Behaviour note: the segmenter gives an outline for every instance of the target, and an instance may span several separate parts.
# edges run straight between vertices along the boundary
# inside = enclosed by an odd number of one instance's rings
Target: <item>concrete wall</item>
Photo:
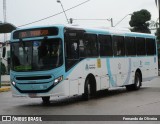
[[[10,75],[1,75],[1,82],[6,83],[10,82]]]

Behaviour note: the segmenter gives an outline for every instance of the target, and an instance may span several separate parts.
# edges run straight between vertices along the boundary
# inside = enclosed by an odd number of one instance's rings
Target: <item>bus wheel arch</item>
[[[84,86],[84,91],[83,98],[86,100],[88,100],[90,97],[95,96],[96,92],[96,80],[94,75],[92,74],[88,74],[88,76],[86,78]]]
[[[46,97],[42,97],[43,104],[49,104],[50,102],[50,96],[44,96]]]

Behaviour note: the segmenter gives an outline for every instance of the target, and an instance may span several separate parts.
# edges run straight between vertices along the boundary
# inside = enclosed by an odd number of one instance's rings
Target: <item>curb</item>
[[[4,87],[10,86],[10,83],[2,83],[1,86]]]
[[[9,87],[1,87],[0,90],[0,92],[6,92],[11,90],[11,88]]]

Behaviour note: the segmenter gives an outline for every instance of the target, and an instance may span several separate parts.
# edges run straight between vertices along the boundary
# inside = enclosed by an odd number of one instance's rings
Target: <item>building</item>
[[[2,62],[5,64],[7,72],[9,75],[9,71],[10,67],[8,66],[10,66],[8,62],[9,61],[7,61],[10,56],[10,46],[9,42],[5,42],[4,44],[4,42],[0,42],[0,58],[2,58],[2,59]],[[14,25],[10,23],[5,23],[7,22],[4,23],[0,22],[0,34],[7,33],[9,33],[16,29],[16,25],[15,27]],[[2,57],[2,51],[4,45],[6,48],[6,54],[5,58],[3,58]]]
[[[10,46],[9,42],[3,43],[4,42],[0,42],[0,55],[2,62],[2,64],[3,62],[5,66],[7,71],[6,73],[9,74],[10,65],[9,64],[8,60],[10,57]],[[6,47],[6,54],[4,58],[2,56],[3,47]]]

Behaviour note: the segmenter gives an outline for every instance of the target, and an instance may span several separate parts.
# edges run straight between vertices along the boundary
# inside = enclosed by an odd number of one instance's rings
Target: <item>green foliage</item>
[[[157,37],[157,39],[158,43],[157,41],[158,51],[158,66],[160,69],[160,46],[159,48],[160,44],[160,28],[157,28],[157,30],[155,34]]]
[[[131,17],[131,19],[129,23],[131,27],[132,27],[134,28],[130,30],[133,32],[137,32],[146,33],[151,33],[149,27],[149,23],[146,21],[149,21],[151,19],[151,15],[150,12],[144,9],[142,9],[142,10],[134,12]]]
[[[160,28],[157,28],[156,34],[158,42],[160,42]]]
[[[1,73],[2,75],[6,74],[6,68],[4,64],[4,63],[1,62]]]

